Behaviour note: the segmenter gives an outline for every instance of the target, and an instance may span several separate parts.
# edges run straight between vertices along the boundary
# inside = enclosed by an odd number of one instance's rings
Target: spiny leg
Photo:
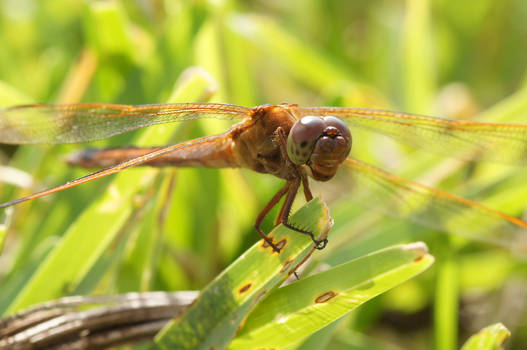
[[[288,222],[289,216],[291,211],[292,205],[297,194],[300,183],[300,179],[296,179],[292,181],[284,203],[282,208],[280,212],[281,213],[280,220],[283,225],[292,230],[309,236],[315,244],[315,248],[320,250],[324,248],[328,242],[327,239],[317,240],[314,236],[312,232],[296,227]]]
[[[310,190],[308,180],[306,175],[302,173],[302,181],[304,193],[307,202],[312,201],[313,197]],[[285,206],[283,205],[278,215],[275,220],[275,226],[276,226],[282,222],[281,218],[282,218],[284,214],[283,211],[285,210]]]
[[[254,226],[258,233],[264,240],[267,243],[272,247],[275,252],[279,253],[280,249],[273,243],[272,239],[265,234],[261,229],[260,226],[262,222],[265,217],[269,212],[280,200],[290,189],[290,182],[287,182],[271,199],[261,211],[254,222]]]

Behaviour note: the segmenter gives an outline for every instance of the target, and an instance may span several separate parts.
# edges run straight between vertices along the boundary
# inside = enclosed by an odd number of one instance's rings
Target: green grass
[[[288,102],[309,105],[376,107],[455,118],[527,124],[526,34],[527,4],[520,0],[458,2],[453,0],[363,1],[314,0],[281,2],[203,1],[112,2],[102,1],[5,1],[0,1],[0,106],[39,102],[105,102],[139,104],[172,101],[211,101],[247,105]],[[282,184],[279,179],[238,169],[134,169],[16,207],[13,213],[0,212],[0,224],[8,223],[6,234],[0,228],[0,310],[3,315],[39,302],[73,294],[113,294],[131,291],[203,289],[258,240],[252,224],[259,211]],[[315,189],[328,204],[335,223],[327,249],[314,254],[302,276],[373,257],[378,250],[403,243],[425,241],[437,263],[417,277],[387,291],[336,321],[305,328],[305,336],[286,348],[309,349],[456,349],[485,325],[503,323],[512,333],[507,343],[509,349],[522,349],[527,342],[526,310],[514,296],[526,288],[526,265],[523,258],[496,246],[430,230],[399,218],[391,218],[353,203],[353,192],[343,194],[337,178],[332,184]],[[525,167],[459,162],[394,143],[386,138],[353,130],[353,156],[399,175],[429,184],[519,217],[524,213],[527,195]],[[86,147],[102,147],[135,144],[158,145],[222,131],[230,126],[223,121],[202,120],[191,123],[157,126],[85,145],[0,147],[0,164],[30,173],[34,183],[26,189],[0,182],[0,198],[2,202],[82,176],[87,170],[69,168],[60,159],[69,152]],[[298,301],[326,283],[304,276],[297,282],[283,289],[307,286]],[[238,342],[250,332],[259,313],[249,315]],[[276,209],[263,225],[270,232]],[[254,311],[258,310],[274,301],[269,295]],[[294,210],[305,204],[299,199]]]

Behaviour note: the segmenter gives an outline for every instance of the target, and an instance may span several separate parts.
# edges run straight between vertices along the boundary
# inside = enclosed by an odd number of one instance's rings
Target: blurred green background
[[[309,106],[325,105],[383,108],[452,118],[527,123],[527,3],[522,0],[491,1],[411,0],[169,1],[70,1],[0,0],[0,106],[39,102],[163,103],[175,97],[252,106],[286,102]],[[20,206],[0,219],[9,223],[0,261],[0,310],[5,314],[44,300],[77,294],[112,294],[130,291],[199,289],[258,239],[251,225],[258,212],[282,184],[280,180],[242,170],[167,169],[147,174],[132,168],[123,175],[125,186],[145,185],[131,193],[125,211],[99,222],[108,232],[95,228],[98,213],[89,208],[102,196],[112,196],[111,178],[100,180]],[[310,268],[336,264],[398,242],[427,241],[438,261],[428,272],[363,306],[334,328],[327,349],[447,349],[456,347],[475,331],[500,320],[512,331],[509,349],[523,349],[527,343],[527,272],[525,260],[503,249],[426,229],[401,219],[389,218],[351,204],[353,193],[341,194],[338,180],[317,190],[329,204],[336,222],[327,249],[315,255]],[[523,217],[527,196],[524,167],[459,162],[412,149],[379,136],[355,133],[352,155],[394,173],[466,197],[518,217]],[[0,164],[25,173],[8,176],[8,168],[0,168],[0,196],[1,202],[84,175],[87,170],[67,168],[60,157],[85,145],[0,147]],[[182,124],[175,133],[174,141],[222,131],[229,125],[208,120]],[[92,144],[98,147],[132,144],[142,130]],[[188,92],[195,78],[206,76],[209,82],[205,92]],[[54,268],[71,260],[83,266],[68,274]],[[56,261],[43,272],[43,263],[55,252]],[[49,289],[39,289],[35,277],[39,273]],[[264,226],[270,230],[274,218],[271,214]]]

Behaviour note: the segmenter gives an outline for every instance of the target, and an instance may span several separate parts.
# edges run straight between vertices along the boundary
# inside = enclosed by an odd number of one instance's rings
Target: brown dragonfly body
[[[283,196],[288,195],[276,220],[276,224],[282,223],[295,231],[309,235],[319,248],[324,248],[326,240],[320,242],[309,232],[291,225],[288,220],[292,204],[301,182],[303,183],[304,193],[307,201],[311,200],[312,196],[307,179],[308,174],[320,181],[327,181],[334,176],[339,166],[349,153],[351,140],[349,135],[349,141],[340,152],[332,144],[329,154],[324,156],[324,162],[314,162],[311,168],[295,164],[288,158],[286,137],[299,118],[296,113],[297,105],[283,105],[281,106],[262,106],[253,108],[248,117],[225,133],[211,137],[207,137],[180,144],[181,148],[147,162],[143,165],[158,166],[230,168],[246,168],[261,173],[270,174],[287,181],[285,186],[276,194],[255,220],[255,227],[258,232],[274,249],[279,250],[260,229],[260,225],[265,216]],[[68,160],[70,164],[88,168],[97,168],[113,166],[122,162],[162,149],[160,148],[137,148],[132,147],[97,150],[86,150],[71,156]],[[201,144],[200,140],[207,141]]]
[[[285,200],[276,221],[298,232],[309,235],[317,248],[323,248],[327,241],[319,241],[309,232],[290,224],[288,220],[292,204],[301,184],[307,201],[312,198],[307,177],[320,181],[329,181],[341,166],[359,184],[354,190],[368,188],[374,192],[364,196],[352,195],[369,206],[387,206],[390,214],[410,216],[411,219],[427,226],[449,232],[461,232],[469,236],[524,250],[527,233],[527,223],[474,202],[394,176],[351,158],[347,158],[351,148],[351,133],[346,125],[376,131],[421,148],[470,160],[485,160],[501,162],[527,163],[527,126],[522,124],[504,124],[449,120],[381,110],[337,107],[319,107],[303,108],[293,104],[270,105],[251,108],[222,104],[168,104],[136,106],[97,104],[79,104],[75,105],[34,105],[14,107],[0,110],[0,143],[70,143],[97,140],[149,125],[207,117],[213,117],[240,121],[228,131],[219,135],[207,136],[173,145],[153,148],[125,148],[82,151],[69,157],[69,163],[85,167],[107,167],[102,170],[53,188],[0,205],[1,208],[59,191],[138,165],[189,167],[199,166],[216,168],[241,167],[287,180],[285,186],[276,193],[254,221],[258,232],[275,251],[280,251],[259,227],[267,213],[285,196]],[[449,219],[455,217],[455,225],[445,224]],[[407,214],[413,209],[416,214]],[[491,234],[494,229],[500,234]]]
[[[243,167],[257,172],[270,174],[289,181],[292,175],[287,166],[286,160],[281,157],[280,148],[275,138],[277,128],[281,127],[287,136],[296,119],[282,106],[257,107],[250,116],[232,127],[229,131],[211,138],[206,136],[206,143],[189,142],[187,146],[149,161],[146,165],[157,166],[196,167],[225,168],[230,167],[234,168]],[[85,150],[68,158],[69,163],[87,168],[94,168],[107,167],[152,152],[162,147],[148,148],[139,148],[131,147],[102,150]],[[179,145],[185,145],[184,141]]]

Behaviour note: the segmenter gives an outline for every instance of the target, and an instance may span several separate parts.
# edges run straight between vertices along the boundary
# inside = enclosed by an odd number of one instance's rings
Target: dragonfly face
[[[292,162],[298,165],[306,164],[310,170],[311,176],[318,181],[328,181],[334,176],[339,166],[346,158],[350,153],[352,142],[352,138],[349,128],[338,118],[331,116],[320,117],[312,116],[305,116],[296,122],[291,129],[287,141],[287,150],[288,156]]]

